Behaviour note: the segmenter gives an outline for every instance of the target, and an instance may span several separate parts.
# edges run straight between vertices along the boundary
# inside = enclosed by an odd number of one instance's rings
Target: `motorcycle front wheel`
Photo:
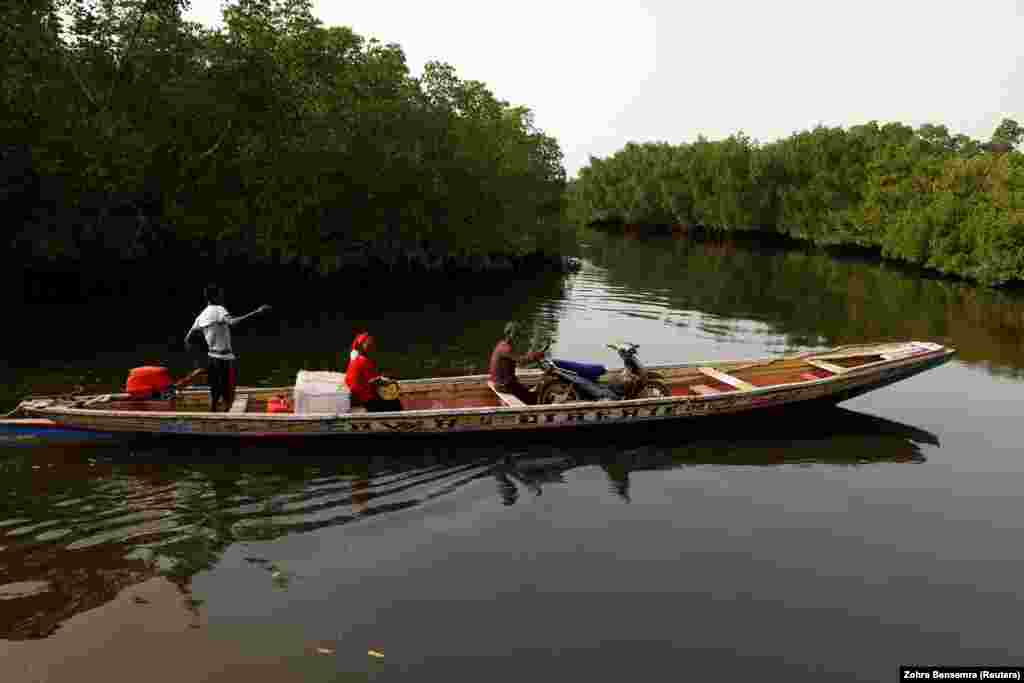
[[[539,389],[537,403],[540,405],[545,405],[562,403],[580,400],[579,395],[575,387],[567,382],[559,380],[548,383]]]

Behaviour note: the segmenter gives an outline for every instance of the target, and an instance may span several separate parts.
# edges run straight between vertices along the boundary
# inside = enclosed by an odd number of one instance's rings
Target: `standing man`
[[[266,304],[247,314],[239,317],[232,317],[224,307],[224,290],[216,284],[210,284],[204,289],[208,305],[196,318],[185,339],[186,351],[191,349],[191,337],[197,332],[201,331],[205,338],[208,350],[208,363],[207,370],[211,396],[211,412],[217,412],[218,403],[222,397],[225,401],[225,412],[229,411],[234,398],[237,375],[229,328],[257,314],[269,311],[271,307]]]
[[[521,356],[514,353],[513,349],[519,337],[519,325],[515,322],[508,322],[504,329],[504,336],[495,346],[490,361],[490,379],[499,391],[511,394],[528,405],[535,405],[537,397],[535,393],[531,391],[516,378],[516,365],[538,360],[545,355],[541,352],[531,352]]]

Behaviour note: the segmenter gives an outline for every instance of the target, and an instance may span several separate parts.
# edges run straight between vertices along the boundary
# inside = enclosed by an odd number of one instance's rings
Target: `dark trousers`
[[[517,380],[514,380],[506,384],[497,386],[498,390],[502,392],[511,394],[527,405],[535,405],[537,398],[536,393],[531,391]]]
[[[401,411],[403,408],[400,399],[386,400],[375,398],[370,401],[360,404],[369,412],[378,412]]]
[[[229,409],[235,397],[236,379],[237,375],[234,361],[232,360],[209,357],[207,371],[211,397],[211,410],[216,410],[218,402],[223,398],[226,403],[225,410]]]

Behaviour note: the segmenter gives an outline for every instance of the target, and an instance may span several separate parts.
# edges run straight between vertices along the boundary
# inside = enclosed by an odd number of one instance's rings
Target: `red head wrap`
[[[357,335],[352,345],[352,350],[356,351],[361,350],[362,345],[371,338],[368,332],[363,332]]]

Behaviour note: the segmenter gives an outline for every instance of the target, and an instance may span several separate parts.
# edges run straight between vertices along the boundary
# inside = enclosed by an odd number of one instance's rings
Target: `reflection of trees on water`
[[[286,448],[263,448],[252,458],[235,447],[156,449],[111,455],[109,451],[21,451],[0,457],[1,472],[13,492],[0,506],[0,575],[12,590],[0,590],[0,638],[20,639],[48,637],[65,619],[113,600],[123,589],[160,575],[180,588],[183,607],[197,615],[203,604],[191,594],[191,580],[197,573],[215,568],[232,543],[270,541],[287,535],[355,522],[363,518],[412,508],[460,488],[484,471],[484,464],[442,452],[409,461],[388,456],[340,459],[335,445],[311,458],[297,458]]]
[[[963,282],[925,277],[893,265],[797,248],[757,247],[748,242],[660,238],[628,243],[618,238],[596,235],[589,239],[586,257],[605,271],[611,284],[625,286],[637,292],[661,291],[669,298],[668,305],[677,310],[698,310],[720,316],[764,321],[786,336],[792,346],[843,344],[888,339],[947,339],[958,351],[958,357],[969,362],[983,362],[1017,375],[1024,371],[1024,300],[1019,293],[986,289]]]
[[[18,640],[48,637],[55,632],[63,621],[78,613],[90,610],[111,600],[124,589],[152,578],[159,573],[154,562],[128,556],[132,549],[130,543],[118,543],[72,551],[56,546],[23,552],[9,546],[0,552],[0,574],[8,591],[0,595],[0,639]]]
[[[290,311],[284,326],[289,348],[297,350],[281,353],[280,333],[263,339],[246,338],[244,376],[281,386],[292,383],[299,369],[344,369],[348,359],[348,349],[355,331],[370,330],[378,340],[377,358],[383,373],[402,378],[453,376],[486,372],[491,351],[502,334],[506,321],[517,320],[528,337],[554,338],[566,295],[566,283],[563,274],[552,273],[525,280],[486,283],[452,281],[446,290],[435,286],[411,290],[401,287],[375,291],[368,301],[332,300],[303,305],[321,307],[317,310]]]
[[[131,512],[116,502],[124,499],[127,487],[109,483],[113,468],[84,458],[71,457],[59,451],[0,453],[0,475],[11,491],[0,501],[0,572],[4,585],[0,601],[0,638],[15,639],[42,638],[52,634],[65,619],[108,602],[125,588],[156,576],[159,570],[152,560],[132,554],[138,542],[113,539],[104,543],[90,544],[83,542],[92,535],[100,535],[121,515]],[[32,590],[20,591],[19,586],[31,586]]]
[[[195,574],[216,567],[231,544],[274,540],[284,536],[354,523],[383,514],[413,509],[481,480],[494,480],[500,500],[507,506],[543,494],[545,487],[571,484],[565,474],[579,467],[598,467],[607,475],[610,493],[629,502],[631,473],[706,464],[761,466],[798,463],[922,462],[921,444],[938,444],[934,435],[907,425],[835,408],[818,419],[796,421],[744,420],[746,437],[721,438],[721,424],[562,435],[557,441],[505,446],[493,443],[393,442],[383,454],[341,458],[343,445],[325,445],[296,451],[283,447],[262,447],[242,451],[235,447],[159,448],[111,455],[109,450],[78,453],[27,451],[0,457],[0,474],[13,492],[0,506],[0,573],[8,584],[37,587],[17,595],[0,594],[0,639],[42,638],[52,634],[65,619],[113,600],[123,589],[160,575],[180,587],[183,607],[197,615],[203,606],[190,590]],[[253,557],[254,566],[273,569],[266,559]],[[273,582],[286,589],[287,576]]]

